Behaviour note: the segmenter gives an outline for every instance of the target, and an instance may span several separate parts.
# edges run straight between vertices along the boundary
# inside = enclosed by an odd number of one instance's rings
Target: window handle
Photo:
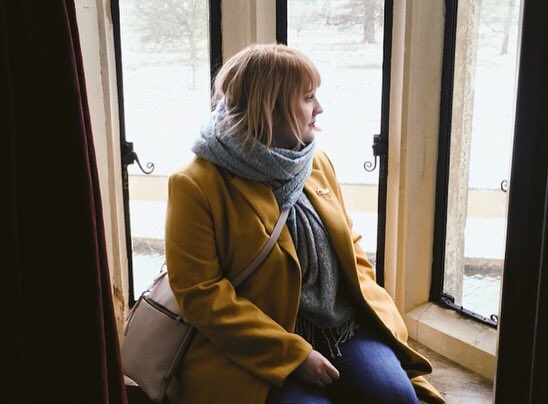
[[[380,134],[375,134],[373,140],[373,146],[372,144],[374,158],[375,156],[374,164],[369,161],[366,161],[363,166],[367,172],[372,172],[376,169],[377,163],[377,157],[387,156],[387,146],[384,142]]]
[[[501,190],[506,193],[508,192],[508,182],[505,178],[505,180],[502,180],[500,186]]]
[[[124,168],[136,162],[141,170],[145,174],[151,174],[154,170],[155,166],[152,162],[148,162],[146,166],[150,171],[145,170],[142,166],[139,160],[137,153],[134,151],[132,142],[123,141],[121,149],[122,151],[122,164]]]

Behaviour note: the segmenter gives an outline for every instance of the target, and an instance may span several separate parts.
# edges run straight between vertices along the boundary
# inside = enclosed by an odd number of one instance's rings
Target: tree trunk
[[[198,61],[197,60],[197,56],[195,40],[193,36],[190,37],[191,40],[190,43],[190,63],[192,70],[192,85],[191,90],[194,91],[196,90],[196,73]]]
[[[189,31],[188,34],[189,48],[190,54],[189,56],[192,75],[191,91],[196,91],[196,69],[198,62],[197,57],[196,44],[197,36],[195,30],[196,29],[192,24],[188,24]],[[196,21],[200,18],[199,13],[197,1],[195,1],[191,4],[190,21]]]
[[[508,49],[509,35],[511,27],[514,7],[515,5],[515,0],[509,0],[508,3],[508,7],[507,12],[504,29],[504,33],[502,45],[499,55],[503,55],[508,53]]]
[[[375,36],[375,0],[363,0],[364,13],[363,26],[363,34],[362,43],[372,44],[376,43]]]
[[[323,7],[324,15],[326,19],[326,24],[329,25],[331,24],[331,2],[330,0],[326,0],[324,5]]]

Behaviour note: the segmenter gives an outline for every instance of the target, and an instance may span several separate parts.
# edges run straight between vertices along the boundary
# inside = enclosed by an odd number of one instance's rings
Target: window
[[[317,1],[289,0],[285,2],[278,2],[278,19],[286,17],[286,28],[278,20],[278,40],[303,51],[317,66],[322,77],[322,83],[316,93],[325,112],[318,117],[318,126],[323,129],[316,137],[319,148],[325,150],[332,160],[344,195],[345,203],[353,220],[355,230],[362,235],[361,245],[372,263],[376,266],[378,283],[383,285],[384,255],[384,241],[388,132],[388,106],[392,10],[392,1],[374,0],[335,0]],[[380,161],[376,162],[372,147],[375,142]]]
[[[512,149],[515,100],[516,64],[518,53],[518,29],[519,1],[473,0],[447,0],[441,113],[436,208],[436,222],[431,299],[495,327],[498,321],[500,287],[505,251],[507,204],[507,191]]]
[[[210,85],[213,72],[211,66],[217,68],[220,64],[220,1],[207,2],[200,0],[167,0],[160,2],[153,0],[113,0],[112,8],[117,44],[117,70],[119,91],[126,227],[130,283],[129,304],[133,305],[135,298],[145,290],[160,271],[164,262],[164,229],[168,176],[188,163],[194,157],[190,147],[211,109],[210,100]]]

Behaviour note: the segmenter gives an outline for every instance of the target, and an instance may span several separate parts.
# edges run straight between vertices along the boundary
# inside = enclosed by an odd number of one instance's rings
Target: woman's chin
[[[308,144],[315,140],[315,135],[313,132],[312,134],[308,134],[304,136],[303,135],[302,141],[306,144]]]

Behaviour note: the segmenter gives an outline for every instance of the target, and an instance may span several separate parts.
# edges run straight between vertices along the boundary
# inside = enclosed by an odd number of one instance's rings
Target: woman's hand
[[[308,384],[312,384],[322,388],[329,384],[330,384],[339,379],[339,372],[321,353],[313,349],[310,354],[301,365],[294,370],[292,374],[301,381]]]

